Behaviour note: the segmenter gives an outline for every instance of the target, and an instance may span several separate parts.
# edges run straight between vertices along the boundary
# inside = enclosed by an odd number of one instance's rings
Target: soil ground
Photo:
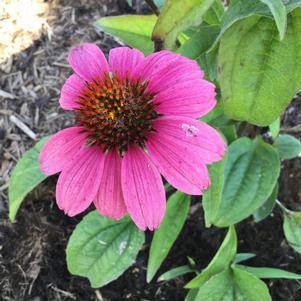
[[[11,114],[27,125],[36,135],[36,139],[55,132],[72,124],[71,116],[59,109],[57,103],[59,92],[64,81],[71,71],[67,63],[68,48],[85,41],[95,42],[107,53],[110,48],[119,44],[113,39],[96,31],[93,24],[100,16],[139,12],[144,8],[140,6],[133,11],[122,1],[63,0],[42,2],[47,7],[38,12],[41,23],[38,33],[29,31],[20,40],[20,32],[6,37],[14,44],[13,49],[6,49],[7,57],[3,58],[0,74],[0,209],[1,213],[0,226],[0,300],[19,301],[27,300],[40,301],[78,300],[85,301],[96,300],[117,301],[121,300],[146,301],[183,301],[187,291],[182,287],[189,280],[189,276],[181,277],[169,282],[159,282],[146,283],[146,267],[151,233],[147,233],[147,242],[144,250],[139,253],[136,264],[115,282],[97,290],[91,289],[86,279],[70,275],[67,270],[64,249],[71,232],[82,217],[68,218],[57,207],[54,200],[54,190],[56,177],[49,178],[27,197],[14,224],[9,222],[7,216],[7,194],[8,176],[16,162],[25,151],[36,142],[17,127],[10,119]],[[271,216],[256,225],[251,218],[238,225],[239,252],[252,252],[258,255],[247,263],[251,265],[283,268],[301,274],[301,257],[288,246],[283,236],[281,212],[276,208]],[[225,234],[225,230],[215,228],[205,229],[201,205],[196,202],[180,236],[158,274],[187,262],[186,257],[190,256],[196,261],[200,270],[206,266],[219,246]],[[301,158],[283,162],[280,184],[280,192],[279,199],[290,209],[301,210]],[[301,283],[296,280],[267,281],[274,301],[301,301]],[[300,138],[301,110],[301,98],[297,97],[284,114],[282,120],[282,131],[290,133]],[[28,39],[36,39],[32,45],[26,45]],[[22,45],[28,47],[23,50]]]

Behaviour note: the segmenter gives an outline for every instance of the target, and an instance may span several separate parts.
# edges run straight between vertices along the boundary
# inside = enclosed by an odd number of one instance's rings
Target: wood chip
[[[1,90],[0,91],[0,97],[3,97],[5,99],[14,99],[17,98],[13,95],[5,91]]]
[[[13,123],[22,130],[25,134],[31,138],[31,139],[36,140],[36,136],[37,136],[31,129],[15,116],[13,115],[11,115],[9,119]]]

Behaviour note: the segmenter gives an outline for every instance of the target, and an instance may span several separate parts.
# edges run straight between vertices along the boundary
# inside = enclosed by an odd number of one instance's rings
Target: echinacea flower
[[[203,79],[203,74],[196,62],[169,51],[161,51],[145,57],[140,51],[125,47],[115,48],[110,51],[108,62],[102,52],[96,45],[87,43],[70,50],[69,60],[74,72],[63,85],[59,102],[62,108],[74,111],[76,126],[60,131],[49,140],[42,150],[39,158],[42,172],[49,175],[60,172],[56,190],[57,206],[71,217],[82,212],[93,202],[102,215],[118,220],[128,213],[141,230],[158,228],[165,213],[166,197],[161,175],[173,186],[179,190],[191,195],[200,195],[211,184],[206,165],[221,159],[226,149],[225,143],[216,130],[195,119],[208,113],[216,104],[214,85]]]

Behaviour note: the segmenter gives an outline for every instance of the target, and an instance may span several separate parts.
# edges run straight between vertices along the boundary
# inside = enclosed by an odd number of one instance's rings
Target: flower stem
[[[290,210],[285,207],[280,201],[276,199],[276,203],[285,213],[289,214],[289,215],[293,213],[294,212]]]

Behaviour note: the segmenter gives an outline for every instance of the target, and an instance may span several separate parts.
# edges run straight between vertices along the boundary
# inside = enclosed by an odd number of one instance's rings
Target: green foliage
[[[221,31],[213,47],[215,47],[219,40],[230,27],[237,22],[251,16],[260,16],[267,17],[271,19],[273,18],[273,14],[271,10],[263,1],[259,0],[246,1],[236,0],[231,0],[229,8],[225,12],[222,17],[221,24]],[[292,0],[285,4],[286,11],[289,13],[295,9],[301,6],[301,0]],[[269,2],[273,2],[269,5],[275,5],[278,0]],[[265,0],[266,3],[268,0]]]
[[[268,289],[264,282],[247,272],[236,268],[232,268],[224,271],[214,276],[205,283],[199,290],[197,295],[194,300],[197,301],[221,301],[225,300],[230,301],[238,301],[242,300],[251,301],[272,301]]]
[[[189,210],[190,204],[190,196],[188,196],[183,193],[178,191],[172,195],[169,199],[167,203],[167,208],[165,216],[161,224],[159,229],[155,233],[151,245],[148,264],[147,271],[147,281],[150,282],[166,257],[172,246],[179,234],[184,225]]]
[[[136,48],[140,50],[147,55],[153,52],[154,48],[153,43],[151,40],[151,35],[154,27],[157,20],[157,17],[153,15],[146,16],[132,15],[124,15],[126,16],[106,17],[102,18],[97,21],[96,24],[103,31],[116,37],[131,47]]]
[[[281,269],[265,267],[252,267],[240,265],[236,265],[236,268],[238,268],[248,272],[259,278],[264,279],[301,279],[301,275],[283,270]]]
[[[277,118],[273,123],[269,125],[269,130],[271,134],[273,139],[277,138],[278,134],[279,136],[280,126],[280,118]]]
[[[301,212],[289,212],[291,213],[284,212],[284,221],[283,228],[285,236],[288,242],[293,249],[300,254],[301,254]]]
[[[48,177],[40,171],[40,166],[38,161],[38,157],[41,149],[50,137],[45,137],[38,142],[33,148],[24,153],[22,157],[18,162],[11,175],[9,182],[8,194],[9,204],[9,217],[11,221],[14,221],[19,208],[20,208],[22,202],[28,193],[30,192],[44,180]]]
[[[239,263],[243,261],[245,261],[249,259],[253,258],[257,255],[253,253],[237,253],[234,260],[234,263]]]
[[[209,173],[211,180],[211,184],[210,188],[205,191],[202,199],[205,216],[205,223],[206,227],[210,227],[215,220],[215,217],[221,205],[223,191],[224,185],[224,180],[225,182],[224,175],[225,163],[227,160],[227,155],[220,161],[215,163],[208,166]]]
[[[301,63],[300,59],[301,53],[300,43],[301,37],[301,9],[295,9],[288,18],[288,27],[287,34],[281,43],[277,36],[277,29],[274,22],[267,18],[254,16],[235,23],[222,37],[219,52],[219,77],[225,114],[231,119],[247,121],[254,124],[262,126],[268,125],[275,121],[291,100],[295,94],[301,87]]]
[[[188,288],[196,288],[201,286],[205,284],[210,278],[219,273],[223,271],[228,269],[233,261],[236,253],[237,245],[237,239],[236,232],[234,226],[231,226],[229,229],[227,234],[221,246],[212,260],[206,268],[196,277],[189,282],[186,286]]]
[[[221,0],[215,0],[212,5],[209,9],[204,17],[204,21],[208,24],[212,25],[215,24],[220,24],[224,13],[224,7]]]
[[[223,163],[217,163],[216,171],[210,173],[211,177],[212,185],[205,194],[204,201],[205,218],[207,227],[212,224],[220,227],[224,227],[239,222],[253,213],[264,203],[271,194],[276,184],[280,170],[280,164],[278,154],[272,146],[266,143],[260,138],[252,140],[245,137],[237,140],[230,145],[228,149],[228,155],[224,165],[224,179],[223,181],[222,169]]]
[[[195,272],[194,268],[193,270],[189,265],[184,265],[172,269],[168,271],[161,275],[158,279],[158,281],[168,281],[173,279],[179,276],[185,275],[186,274]]]
[[[202,18],[211,6],[215,0],[188,0],[184,1],[180,0],[167,0],[162,10],[154,29],[153,33],[152,38],[157,44],[162,45],[166,49],[172,49],[179,34],[190,26],[200,23],[201,18]]]
[[[283,40],[285,34],[287,23],[286,7],[285,6],[282,0],[272,0],[274,1],[268,0],[259,0],[268,6],[274,18],[279,32],[280,40]]]
[[[276,184],[271,194],[262,206],[256,210],[257,211],[253,214],[255,223],[256,222],[260,222],[261,221],[270,215],[273,210],[276,203],[276,201],[278,193],[278,184]]]
[[[191,59],[195,59],[196,60],[200,58],[200,56],[204,54],[211,46],[216,39],[217,36],[220,30],[219,26],[217,25],[203,25],[198,28],[198,29],[191,37],[188,41],[181,46],[178,50],[179,53]]]
[[[301,152],[301,143],[299,140],[294,137],[290,135],[284,134],[285,135],[281,135],[275,140],[274,145],[278,152],[279,152],[280,158],[285,159],[291,159],[297,157]]]
[[[67,257],[67,263],[68,269],[72,274],[87,277],[93,288],[100,287],[116,279],[129,267],[133,264],[138,253],[144,242],[144,233],[139,231],[128,216],[119,221],[115,221],[102,217],[96,210],[86,215],[82,221],[77,225],[69,240],[66,251]]]

